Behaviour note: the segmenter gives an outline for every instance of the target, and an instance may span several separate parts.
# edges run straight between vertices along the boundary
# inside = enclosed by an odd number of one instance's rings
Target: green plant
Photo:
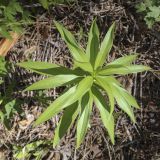
[[[27,24],[32,24],[33,18],[34,16],[24,7],[23,3],[18,0],[7,0],[3,1],[0,1],[0,37],[2,37],[11,38],[10,33],[10,31],[21,33],[23,31],[23,27],[29,25]],[[32,4],[36,2],[39,2],[45,9],[49,9],[49,6],[62,3],[68,3],[74,1],[72,0],[38,0],[36,1],[30,0],[30,4]]]
[[[32,157],[33,159],[33,156],[35,160],[42,160],[43,157],[49,152],[49,148],[47,148],[51,146],[51,142],[49,141],[39,140],[41,141],[36,141],[28,144],[23,147],[18,146],[14,146],[13,148],[14,150],[13,149],[14,154],[13,157],[18,160],[22,160],[23,159],[28,160]]]
[[[121,84],[115,79],[116,75],[123,75],[145,71],[151,68],[141,65],[132,65],[131,63],[136,59],[137,55],[124,56],[112,62],[105,64],[106,58],[110,51],[113,44],[115,23],[110,27],[100,47],[99,42],[99,30],[95,20],[90,29],[88,41],[86,50],[83,49],[76,41],[73,35],[66,29],[62,25],[57,22],[55,24],[60,33],[62,37],[65,41],[70,51],[73,58],[74,65],[72,69],[69,69],[59,65],[50,63],[42,62],[35,62],[29,61],[20,63],[17,65],[41,74],[48,75],[49,77],[33,84],[26,89],[26,91],[32,90],[47,89],[56,87],[61,86],[66,86],[71,87],[52,103],[40,116],[36,121],[34,125],[38,125],[48,120],[52,117],[59,113],[64,109],[63,115],[56,129],[53,142],[54,146],[58,144],[60,140],[68,129],[69,129],[77,117],[77,147],[79,147],[84,138],[87,131],[88,126],[93,104],[93,102],[95,103],[100,112],[101,118],[104,125],[108,131],[111,140],[114,144],[114,120],[113,113],[115,104],[115,100],[118,105],[123,111],[127,113],[133,122],[135,122],[135,118],[131,106],[138,108],[139,107],[136,101],[126,90],[122,88]],[[110,106],[106,102],[104,92],[108,95]]]
[[[7,74],[6,64],[7,66],[7,64],[4,57],[0,56],[0,71],[1,83],[3,82],[2,78]]]
[[[23,8],[17,0],[7,0],[5,1],[1,1],[0,4],[0,34],[2,37],[11,38],[10,33],[8,32],[12,31],[17,32],[22,32],[22,26],[27,24],[31,22],[30,18],[28,17],[30,16],[28,12],[23,9]]]
[[[12,114],[19,112],[17,113],[22,113],[22,111],[20,107],[20,101],[17,99],[13,99],[12,93],[13,91],[14,84],[11,84],[7,86],[7,88],[3,94],[0,91],[0,121],[4,124],[7,129],[10,129],[11,127],[11,117],[14,115]],[[0,84],[3,85],[4,79],[7,75],[10,67],[8,63],[5,61],[4,57],[1,57],[0,55],[0,78],[1,76]]]
[[[154,24],[156,22],[160,22],[160,1],[158,0],[142,0],[144,1],[136,5],[137,12],[142,13],[143,13],[145,17],[144,16],[144,20],[146,21],[146,23],[150,29]]]

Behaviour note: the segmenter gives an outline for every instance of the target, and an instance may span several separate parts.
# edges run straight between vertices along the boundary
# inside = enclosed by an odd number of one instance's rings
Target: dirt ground
[[[109,27],[115,20],[116,24],[116,35],[113,47],[109,57],[109,61],[121,56],[134,52],[139,53],[139,57],[136,63],[146,64],[156,70],[160,70],[160,24],[156,24],[152,29],[148,29],[142,17],[136,13],[134,0],[87,0],[80,0],[72,5],[60,5],[54,6],[51,10],[46,12],[40,8],[35,6],[37,13],[37,20],[35,24],[27,28],[25,33],[14,47],[5,58],[15,63],[29,59],[52,62],[62,64],[66,66],[70,66],[71,60],[68,49],[55,28],[53,24],[53,19],[57,20],[73,32],[84,48],[87,41],[87,33],[90,27],[92,21],[96,16],[98,25],[100,27],[101,39],[103,38]],[[127,76],[122,79],[123,85],[135,96],[141,106],[141,110],[135,110],[137,123],[133,124],[127,116],[116,108],[115,112],[116,122],[116,144],[112,145],[104,128],[99,117],[98,111],[94,108],[92,115],[91,126],[84,142],[79,149],[75,150],[75,126],[69,132],[62,140],[60,146],[53,149],[52,146],[48,146],[50,151],[44,156],[44,160],[102,160],[160,160],[160,73],[147,72],[136,75]],[[17,115],[12,119],[13,128],[8,132],[1,124],[0,129],[1,149],[0,153],[5,153],[6,159],[13,159],[13,145],[23,146],[31,142],[38,140],[51,140],[59,117],[59,116],[35,128],[31,127],[32,122],[42,111],[46,107],[48,102],[42,98],[38,98],[39,93],[31,92],[21,92],[25,87],[43,77],[14,66],[10,75],[7,80],[7,84],[15,80],[16,84],[13,96],[20,99],[24,102],[22,106],[25,113],[24,115]],[[53,101],[65,88],[59,88],[42,93],[49,99]]]

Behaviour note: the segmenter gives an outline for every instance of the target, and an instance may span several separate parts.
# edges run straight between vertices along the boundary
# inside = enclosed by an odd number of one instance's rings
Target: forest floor
[[[136,13],[134,1],[116,0],[106,0],[108,1],[97,0],[93,1],[80,0],[70,5],[57,5],[46,12],[37,6],[37,20],[35,24],[27,28],[25,32],[14,47],[9,53],[6,58],[14,63],[21,62],[28,59],[58,63],[66,66],[70,66],[71,60],[68,49],[53,24],[53,19],[60,22],[75,35],[82,46],[85,46],[87,41],[87,34],[93,19],[97,17],[98,26],[100,27],[101,39],[103,38],[109,27],[115,20],[116,24],[116,35],[113,47],[109,57],[109,61],[114,59],[134,52],[139,53],[137,64],[144,64],[149,66],[156,70],[160,70],[160,24],[156,24],[152,29],[148,29],[142,17]],[[63,139],[58,147],[54,148],[49,143],[41,145],[41,149],[46,151],[43,156],[43,160],[77,160],[155,160],[160,160],[160,73],[146,72],[140,74],[127,76],[122,79],[123,84],[136,98],[141,106],[141,110],[135,110],[135,115],[138,123],[133,124],[127,116],[116,108],[115,114],[116,120],[116,140],[115,145],[112,145],[102,124],[99,117],[98,111],[94,108],[92,115],[91,126],[87,134],[84,142],[79,149],[75,150],[75,128],[74,126]],[[25,87],[44,77],[25,71],[17,67],[13,67],[12,72],[8,78],[8,82],[16,81],[15,91],[13,96],[20,99],[24,102],[22,106],[24,114],[20,115],[15,115],[12,121],[12,129],[8,131],[1,124],[0,129],[0,136],[1,142],[0,149],[0,154],[5,155],[6,159],[14,159],[13,156],[17,150],[13,146],[24,146],[32,142],[43,140],[52,140],[54,130],[59,119],[59,116],[35,128],[31,127],[32,123],[47,105],[48,101],[43,98],[43,95],[52,101],[62,92],[64,88],[53,89],[46,92],[21,92]],[[33,155],[31,159],[35,159]],[[34,154],[34,151],[29,152]]]

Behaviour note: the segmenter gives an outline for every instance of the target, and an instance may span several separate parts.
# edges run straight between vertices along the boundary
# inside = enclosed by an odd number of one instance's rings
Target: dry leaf
[[[0,41],[0,56],[6,56],[6,55],[11,48],[15,45],[17,41],[20,37],[20,34],[13,32],[10,33],[10,34],[12,38],[13,39],[9,39],[5,38]]]
[[[34,120],[34,116],[30,114],[28,116],[27,114],[27,119],[25,120],[19,121],[19,127],[23,130],[27,128]]]

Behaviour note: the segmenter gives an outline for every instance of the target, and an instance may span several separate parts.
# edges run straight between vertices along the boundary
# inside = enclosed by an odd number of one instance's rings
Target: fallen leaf
[[[27,128],[34,120],[34,116],[30,114],[28,116],[27,114],[27,119],[25,120],[19,121],[19,127],[23,130]]]

